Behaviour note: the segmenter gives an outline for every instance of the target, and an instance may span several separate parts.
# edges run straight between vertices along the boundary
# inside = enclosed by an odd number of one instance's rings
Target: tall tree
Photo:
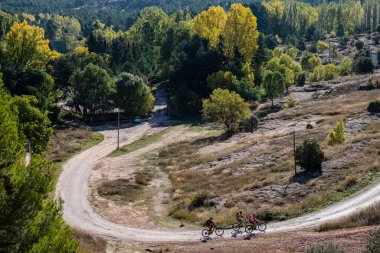
[[[229,58],[234,58],[236,49],[240,52],[246,60],[250,60],[253,56],[258,48],[257,41],[259,34],[257,30],[257,20],[250,9],[245,7],[240,4],[232,4],[230,10],[228,14],[225,28],[223,34],[223,50],[225,55]]]
[[[48,62],[53,59],[58,57],[59,53],[49,48],[49,42],[44,39],[44,30],[36,26],[31,26],[25,21],[21,23],[15,23],[12,27],[10,31],[5,37],[2,43],[2,50],[8,61],[18,64],[25,68],[39,69],[44,70]]]
[[[281,73],[277,71],[273,72],[271,71],[267,71],[264,77],[264,88],[266,92],[267,97],[272,100],[271,101],[273,107],[274,102],[274,98],[281,97],[285,95],[285,79]]]
[[[86,114],[89,109],[91,113],[95,113],[95,111],[100,109],[104,110],[108,108],[111,101],[112,95],[116,92],[114,80],[110,77],[107,71],[91,63],[82,70],[76,70],[70,78],[69,82],[71,83],[73,91],[73,97],[74,103],[83,107],[83,113]]]
[[[191,23],[192,29],[203,38],[208,39],[210,47],[215,47],[219,44],[220,36],[224,29],[226,24],[227,19],[227,15],[222,7],[218,6],[218,7],[211,6],[207,11],[202,11],[199,15],[195,16]]]
[[[144,82],[141,78],[133,75],[129,73],[124,72],[119,75],[116,82],[117,89],[116,98],[117,105],[123,109],[124,109],[125,113],[131,116],[144,116],[148,114],[153,109],[154,105],[154,97],[150,89]]]

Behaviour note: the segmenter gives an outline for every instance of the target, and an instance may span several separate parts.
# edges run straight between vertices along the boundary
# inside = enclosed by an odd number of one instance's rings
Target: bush
[[[353,68],[354,72],[359,74],[370,73],[372,72],[374,67],[370,58],[365,56],[358,56],[354,61]]]
[[[336,125],[336,130],[335,130],[332,128],[329,133],[327,137],[327,144],[330,146],[334,146],[332,145],[343,143],[345,140],[345,129],[343,120],[340,120]]]
[[[290,95],[288,98],[288,102],[286,103],[285,108],[292,108],[296,106],[301,105],[301,102],[297,100],[296,99],[294,95]]]
[[[306,81],[306,75],[307,74],[303,73],[297,78],[297,86],[303,87],[305,85]]]
[[[376,89],[376,87],[372,80],[373,79],[369,79],[369,81],[368,81],[366,86],[366,90],[371,90]]]
[[[373,41],[376,45],[379,44],[380,40],[380,35],[377,35],[373,37]]]
[[[356,40],[355,46],[357,50],[360,50],[364,48],[364,42],[359,40],[357,42]]]
[[[328,64],[324,66],[324,79],[327,80],[331,80],[337,77],[338,73],[337,75],[337,70],[335,65],[333,64]]]
[[[334,243],[329,243],[327,246],[323,245],[313,246],[307,249],[307,253],[345,253],[346,251],[338,245],[332,244]]]
[[[380,113],[380,100],[374,100],[376,101],[371,101],[368,106],[367,110],[369,111],[367,112],[374,113]]]
[[[365,253],[379,253],[380,251],[380,229],[373,230],[375,231],[370,232],[370,235],[367,242],[366,249],[364,252]]]
[[[207,194],[208,193],[201,192],[193,195],[192,196],[189,203],[189,207],[190,209],[197,208],[201,207],[205,205],[208,197]]]
[[[351,59],[347,57],[343,58],[337,69],[338,69],[338,71],[339,75],[343,76],[348,75],[352,73],[353,63]]]
[[[237,93],[243,98],[247,101],[256,101],[260,100],[261,96],[261,95],[260,87],[255,85],[253,81],[250,81],[246,78],[244,78],[242,79],[236,83],[235,88]]]
[[[317,48],[318,52],[322,52],[327,49],[329,48],[329,44],[325,42],[321,41],[318,41],[317,44]]]
[[[296,163],[300,166],[306,170],[311,171],[321,171],[321,164],[325,157],[323,151],[322,151],[320,146],[316,140],[314,139],[309,139],[304,141],[302,145],[298,145],[296,149],[295,155]]]
[[[259,124],[259,120],[256,116],[252,115],[251,117],[243,122],[242,125],[243,130],[247,132],[253,132],[256,128],[257,130],[257,128]]]

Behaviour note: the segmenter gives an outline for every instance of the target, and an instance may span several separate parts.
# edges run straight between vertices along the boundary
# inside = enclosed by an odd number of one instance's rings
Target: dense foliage
[[[303,144],[297,146],[296,148],[295,157],[297,164],[303,168],[308,171],[321,171],[321,166],[322,162],[324,159],[324,154],[320,146],[316,140],[312,139],[308,139],[303,142]]]

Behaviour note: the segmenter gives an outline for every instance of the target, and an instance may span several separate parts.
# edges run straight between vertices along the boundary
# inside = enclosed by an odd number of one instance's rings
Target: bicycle
[[[266,224],[265,223],[258,220],[256,220],[258,221],[253,224],[252,223],[246,224],[245,230],[247,233],[251,233],[256,229],[260,231],[261,232],[265,232],[266,228]]]
[[[222,236],[224,234],[224,230],[223,228],[214,226],[212,230],[211,229],[211,233],[208,228],[207,228],[203,230],[202,231],[202,236],[205,237],[209,237],[214,231],[217,236]]]
[[[232,225],[232,229],[237,232],[239,232],[244,225],[245,228],[245,232],[250,233],[247,230],[247,226],[249,225],[249,221],[248,220],[245,216],[242,216],[239,218],[244,219],[237,222]]]
[[[243,221],[237,222],[232,225],[232,229],[237,232],[243,227],[243,223],[244,225],[246,234],[247,233],[252,233],[255,229],[256,227],[259,231],[264,232],[266,229],[266,224],[258,220],[257,221],[255,224],[250,223],[246,217],[244,216],[240,218],[242,218],[245,220]]]

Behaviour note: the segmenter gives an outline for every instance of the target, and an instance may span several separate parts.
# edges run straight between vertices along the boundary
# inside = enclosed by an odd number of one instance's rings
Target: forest
[[[53,129],[69,108],[70,116],[84,122],[97,115],[111,113],[120,108],[123,116],[131,120],[134,116],[149,117],[154,105],[153,91],[155,84],[165,81],[170,83],[170,113],[178,117],[203,114],[205,120],[223,123],[227,132],[233,133],[252,120],[250,109],[265,101],[283,97],[291,86],[333,79],[345,75],[371,73],[374,68],[371,56],[375,53],[380,60],[380,52],[373,52],[357,38],[362,33],[372,34],[373,44],[380,43],[380,3],[376,0],[328,2],[320,1],[305,2],[274,0],[261,2],[225,3],[218,7],[218,1],[83,1],[27,1],[2,1],[0,16],[0,66],[1,71],[0,94],[0,199],[0,252],[43,252],[54,247],[55,252],[67,252],[77,248],[78,242],[73,239],[69,228],[62,222],[60,204],[55,202],[51,195],[56,179],[57,169],[46,157]],[[31,143],[35,155],[28,166],[22,162],[25,153],[23,147],[27,141]],[[353,56],[339,54],[349,44],[357,49]],[[222,107],[237,107],[237,115],[223,115]],[[97,6],[101,14],[87,6]],[[290,101],[288,106],[293,106],[297,101]],[[120,9],[128,9],[127,15]],[[338,42],[331,46],[330,40]]]

